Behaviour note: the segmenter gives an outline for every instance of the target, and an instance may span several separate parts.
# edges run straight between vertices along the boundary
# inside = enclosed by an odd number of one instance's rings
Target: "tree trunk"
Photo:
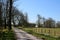
[[[11,17],[12,11],[11,13],[12,9],[12,0],[10,0],[10,4],[9,11],[9,30],[11,30]]]
[[[2,28],[2,4],[0,2],[0,25]]]

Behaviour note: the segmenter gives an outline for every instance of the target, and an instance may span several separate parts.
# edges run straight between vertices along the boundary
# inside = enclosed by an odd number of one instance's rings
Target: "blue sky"
[[[15,2],[14,7],[15,5],[18,9],[19,10],[25,13],[26,11],[28,14],[28,18],[30,23],[31,22],[35,23],[37,19],[37,14],[39,14],[43,17],[48,18],[50,17],[57,21],[59,21],[60,19],[60,0],[17,0],[19,1]]]

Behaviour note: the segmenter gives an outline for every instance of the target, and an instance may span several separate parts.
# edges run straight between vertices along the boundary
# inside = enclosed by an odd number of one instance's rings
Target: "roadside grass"
[[[48,32],[49,29],[53,31],[56,30],[56,32],[59,32],[58,30],[59,30],[59,28],[56,29],[56,28],[38,28],[36,29],[36,28],[20,28],[27,32],[27,33],[31,34],[37,37],[37,38],[42,38],[43,39],[43,38],[47,40],[60,40],[60,37],[54,37],[55,36],[55,34],[53,34],[53,32],[51,32],[51,34]],[[42,32],[42,33],[39,32],[43,29],[44,30],[46,29],[46,33],[44,34],[45,31]],[[50,35],[45,35],[46,33],[49,33]],[[53,30],[54,29],[54,30]],[[54,32],[55,33],[55,32]],[[52,34],[52,35],[51,35]]]
[[[2,29],[4,30],[0,31],[0,40],[16,40],[14,36],[14,34],[12,30],[9,31],[8,29]]]
[[[26,30],[32,30],[34,32],[41,34],[45,34],[55,37],[59,37],[60,35],[60,28],[23,28]]]

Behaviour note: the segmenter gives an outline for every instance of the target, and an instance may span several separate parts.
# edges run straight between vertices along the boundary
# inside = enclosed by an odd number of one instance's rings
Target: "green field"
[[[46,38],[46,40],[60,40],[60,28],[23,28],[23,30],[33,35],[38,37],[39,38]]]

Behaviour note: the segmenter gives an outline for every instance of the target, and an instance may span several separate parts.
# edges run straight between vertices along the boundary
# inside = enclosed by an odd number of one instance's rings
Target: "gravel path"
[[[24,31],[17,28],[13,28],[13,29],[15,33],[16,39],[19,40],[43,40],[41,39],[37,39],[36,37],[29,34]]]

